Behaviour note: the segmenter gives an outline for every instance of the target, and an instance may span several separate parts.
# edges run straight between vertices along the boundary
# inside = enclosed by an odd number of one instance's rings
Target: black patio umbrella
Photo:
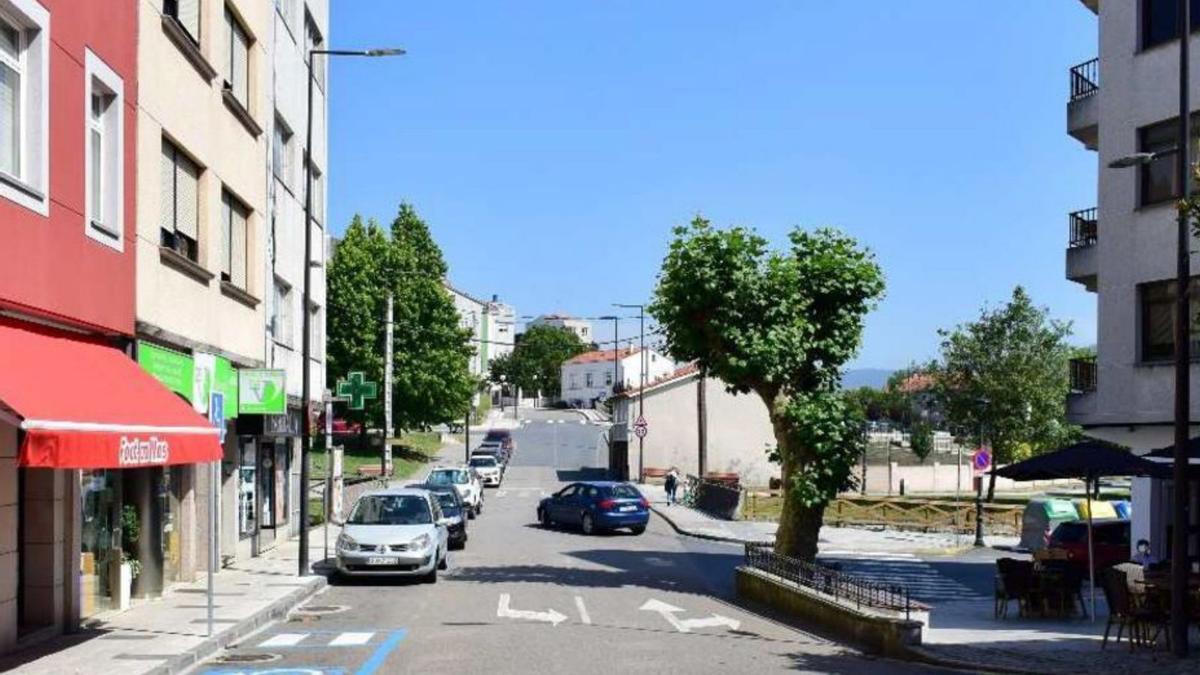
[[[1085,480],[1086,487],[1090,593],[1092,619],[1095,620],[1095,568],[1091,498],[1094,483],[1101,477],[1112,476],[1143,476],[1166,477],[1170,472],[1169,466],[1147,460],[1117,446],[1091,439],[1086,439],[1075,444],[991,471],[996,475],[1018,481],[1046,480],[1072,478]]]
[[[1200,459],[1200,437],[1194,437],[1189,439],[1187,446],[1187,454],[1190,460]],[[1172,459],[1174,456],[1174,444],[1151,451],[1144,456],[1148,457]]]

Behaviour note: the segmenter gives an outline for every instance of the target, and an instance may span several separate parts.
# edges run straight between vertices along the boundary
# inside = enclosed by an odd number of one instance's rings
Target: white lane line
[[[374,632],[342,632],[328,644],[333,647],[358,646],[367,644],[373,636]]]
[[[293,647],[297,645],[310,635],[307,633],[281,633],[272,637],[258,645],[259,648],[270,648]]]
[[[580,596],[575,596],[574,600],[582,623],[589,626],[592,623],[582,597]]]

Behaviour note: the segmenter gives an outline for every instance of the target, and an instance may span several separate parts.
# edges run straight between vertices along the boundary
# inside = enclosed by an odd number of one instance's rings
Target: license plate
[[[368,565],[393,565],[397,564],[398,559],[394,557],[370,557],[366,560]]]
[[[621,505],[618,510],[621,512],[629,512],[636,511],[637,507],[634,505]]]

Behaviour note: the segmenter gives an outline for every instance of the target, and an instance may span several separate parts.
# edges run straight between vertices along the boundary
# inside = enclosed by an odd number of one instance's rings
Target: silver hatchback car
[[[449,519],[443,513],[436,497],[425,489],[397,488],[368,492],[359,498],[350,511],[336,545],[337,571],[348,576],[368,576],[397,575],[422,576],[426,582],[436,583],[438,569],[446,569],[447,561]]]

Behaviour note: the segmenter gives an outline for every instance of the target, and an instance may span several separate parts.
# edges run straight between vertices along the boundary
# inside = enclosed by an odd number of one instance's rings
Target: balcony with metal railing
[[[1099,59],[1095,58],[1072,67],[1069,71],[1070,94],[1067,109],[1067,129],[1069,134],[1081,142],[1089,149],[1096,150],[1098,140],[1098,116],[1100,82]]]
[[[1072,358],[1069,362],[1069,394],[1067,398],[1067,420],[1076,424],[1084,424],[1093,418],[1096,413],[1098,377],[1098,365],[1095,357]]]
[[[1097,288],[1098,268],[1098,226],[1097,209],[1093,207],[1068,214],[1069,226],[1069,235],[1066,253],[1066,279],[1084,285],[1087,290],[1095,292]]]

